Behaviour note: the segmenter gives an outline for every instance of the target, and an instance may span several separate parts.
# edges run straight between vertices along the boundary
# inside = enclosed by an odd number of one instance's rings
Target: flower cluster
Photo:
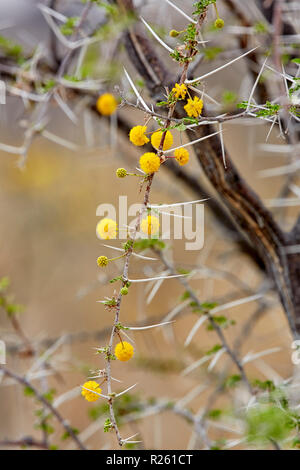
[[[151,143],[154,148],[158,150],[163,136],[163,132],[161,130],[154,132],[151,137]],[[171,147],[173,143],[173,137],[170,131],[167,131],[164,136],[163,145],[162,149],[165,151],[171,148]]]
[[[139,164],[143,174],[130,173],[124,168],[116,168],[116,176],[122,179],[128,176],[138,176],[147,182],[144,197],[144,204],[137,219],[133,232],[126,229],[128,238],[121,251],[121,255],[115,258],[109,258],[103,255],[97,257],[97,265],[101,268],[105,268],[112,261],[125,257],[124,269],[122,274],[114,278],[110,282],[122,282],[119,291],[101,301],[107,309],[111,310],[115,309],[115,317],[108,345],[97,349],[97,353],[104,355],[106,365],[103,382],[107,382],[107,396],[101,394],[101,387],[98,383],[92,380],[85,383],[82,388],[82,396],[89,401],[95,401],[101,396],[108,399],[110,406],[110,417],[105,421],[104,428],[105,433],[114,427],[121,447],[124,441],[120,438],[112,400],[119,396],[112,392],[111,361],[116,360],[123,362],[129,361],[134,355],[134,348],[130,342],[123,340],[124,330],[129,329],[120,323],[120,311],[123,297],[128,295],[131,282],[128,278],[129,261],[137,242],[136,238],[140,235],[144,243],[144,234],[148,237],[152,237],[155,244],[158,240],[160,225],[159,218],[151,213],[149,204],[150,192],[154,174],[168,158],[173,158],[181,167],[189,162],[189,153],[183,145],[172,150],[174,138],[173,131],[184,131],[187,124],[194,123],[194,119],[201,115],[203,107],[203,100],[196,96],[192,97],[188,90],[187,73],[187,65],[178,81],[167,95],[167,101],[156,104],[168,107],[168,113],[164,116],[157,113],[144,106],[148,116],[144,123],[133,126],[129,132],[129,140],[135,147],[142,147],[146,144],[147,148],[139,159]],[[171,36],[175,37],[184,33],[183,37],[186,53],[183,60],[190,63],[198,51],[198,30],[194,24],[190,24],[187,28],[182,31],[171,30]],[[118,230],[117,223],[109,218],[104,218],[98,222],[96,229],[97,236],[101,239],[106,240],[116,239]],[[97,110],[104,116],[111,116],[116,110],[118,104],[114,96],[109,93],[105,93],[98,98],[96,105]],[[184,106],[187,116],[180,120],[173,114],[178,101],[185,101]],[[153,118],[156,124],[156,128],[148,128],[148,122]],[[119,337],[119,342],[115,345],[115,337]],[[139,97],[138,91],[133,87],[138,99]],[[130,336],[125,336],[131,341]],[[142,99],[137,101],[143,103]]]
[[[181,99],[180,98],[184,100],[187,92],[187,88],[185,84],[178,84],[177,82],[172,90],[172,91],[174,95],[177,99]]]
[[[159,220],[157,217],[150,215],[149,215],[141,221],[141,229],[145,234],[149,235],[153,235],[157,234],[158,231],[160,226]]]
[[[98,112],[105,116],[109,116],[113,114],[116,111],[118,103],[113,95],[109,93],[105,93],[98,97],[98,99],[96,105]]]
[[[117,234],[117,225],[115,221],[111,219],[107,218],[104,218],[97,224],[96,229],[97,236],[105,240],[115,239]]]
[[[200,116],[203,108],[203,100],[196,96],[193,98],[189,98],[187,101],[187,103],[184,107],[185,110],[189,117],[193,117],[196,118]]]
[[[117,359],[123,362],[127,361],[131,359],[134,353],[134,349],[132,345],[129,343],[125,341],[122,341],[115,346],[115,355]]]
[[[152,152],[145,152],[140,158],[140,166],[143,171],[147,174],[151,174],[158,171],[159,168],[161,163],[159,158],[158,155]]]
[[[147,143],[149,142],[149,138],[145,135],[147,128],[148,127],[144,126],[138,125],[139,126],[135,126],[130,130],[129,137],[130,141],[135,145],[138,146],[142,146]]]
[[[174,151],[174,155],[179,164],[182,166],[188,163],[189,159],[189,152],[184,148],[179,148]]]

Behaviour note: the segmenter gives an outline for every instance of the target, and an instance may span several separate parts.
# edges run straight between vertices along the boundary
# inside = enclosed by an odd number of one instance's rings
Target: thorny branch
[[[151,188],[154,176],[154,172],[146,177],[146,184],[147,184],[144,196],[143,206],[139,212],[133,234],[130,235],[131,244],[126,254],[123,273],[122,276],[122,286],[124,287],[128,281],[129,262],[133,251],[133,243],[139,229],[142,215],[147,210],[149,201]],[[121,291],[118,296],[114,323],[108,348],[106,370],[107,390],[109,397],[111,394],[111,360],[114,335],[118,332],[117,326],[119,322],[122,297]],[[109,401],[111,424],[116,433],[119,445],[122,446],[123,442],[117,425],[113,407],[113,397]],[[164,128],[166,129],[170,125],[176,106],[176,102],[170,106],[167,118],[165,119]],[[157,154],[163,162],[164,159],[163,154],[163,146],[167,130],[163,131]],[[185,82],[189,65],[189,60],[184,64],[179,83],[180,85]],[[197,25],[197,31],[199,34],[200,27],[206,15],[200,15]],[[194,49],[190,49],[189,53],[189,57],[192,57],[195,53]]]
[[[233,163],[227,150],[225,149],[227,168],[223,165],[223,155],[219,138],[215,136],[194,147],[199,163],[210,182],[219,194],[239,229],[245,233],[263,259],[270,277],[274,281],[288,320],[293,335],[298,338],[298,326],[300,319],[299,254],[287,255],[285,251],[286,246],[297,244],[297,239],[294,235],[295,232],[285,233],[274,220],[272,214],[267,210],[258,196],[241,176]],[[141,33],[131,28],[126,35],[124,40],[130,58],[137,70],[145,80],[148,88],[153,98],[157,99],[166,83],[172,83],[173,81],[159,60],[149,42]],[[186,130],[190,140],[208,135],[214,131],[210,124],[204,128],[200,127]],[[131,2],[119,0],[120,4],[132,10],[133,6]],[[151,65],[155,73],[155,77],[149,77],[148,70]],[[176,118],[184,116],[181,109],[176,114]]]
[[[209,311],[203,313],[207,316],[209,321],[211,325],[215,331],[221,342],[224,348],[238,369],[244,382],[247,387],[251,395],[253,393],[252,388],[248,379],[246,373],[242,364],[237,356],[233,350],[229,345],[220,326],[214,321],[213,315],[211,315]],[[177,279],[184,287],[189,296],[198,308],[202,308],[202,304],[195,292],[191,287],[188,282],[186,278],[181,277]],[[159,257],[170,273],[175,274],[177,273],[170,261],[167,260],[163,252],[153,247],[153,252]]]

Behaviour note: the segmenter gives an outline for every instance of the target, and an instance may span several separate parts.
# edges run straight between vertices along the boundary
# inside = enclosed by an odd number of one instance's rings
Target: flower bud
[[[97,261],[97,265],[100,267],[106,267],[108,264],[108,258],[105,256],[101,256],[99,257],[98,257]]]
[[[180,32],[179,32],[176,30],[172,29],[169,33],[169,36],[174,38],[178,36],[179,36]]]
[[[223,19],[219,18],[216,19],[214,24],[216,28],[221,29],[224,27],[224,23],[225,24]]]
[[[116,171],[116,176],[120,178],[122,178],[126,177],[127,173],[127,170],[123,168],[118,168]]]

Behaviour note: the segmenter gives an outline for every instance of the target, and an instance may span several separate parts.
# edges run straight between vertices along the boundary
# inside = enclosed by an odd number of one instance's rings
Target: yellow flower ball
[[[97,382],[93,381],[88,381],[86,382],[85,382],[82,389],[81,394],[87,401],[92,402],[97,401],[100,397],[96,394],[101,394],[102,390]],[[93,392],[97,392],[98,393],[93,393]]]
[[[98,222],[98,223],[96,227],[96,233],[98,237],[99,238],[107,240],[111,239],[115,239],[117,234],[117,225],[115,221],[111,219],[107,218],[105,218]]]
[[[132,345],[129,343],[125,341],[118,343],[115,347],[115,349],[114,353],[118,360],[123,361],[127,361],[131,359],[134,353],[134,349]]]
[[[184,148],[178,148],[180,149],[176,149],[174,152],[175,157],[178,163],[182,166],[188,163],[189,159],[189,152]]]
[[[134,145],[138,146],[142,146],[147,143],[149,142],[149,138],[145,135],[147,128],[148,127],[144,126],[139,125],[134,127],[130,130],[129,137],[130,140]]]
[[[186,94],[187,92],[187,88],[185,84],[178,84],[177,82],[172,90],[172,91],[177,99],[182,98],[180,99],[185,99]]]
[[[111,115],[116,111],[118,103],[113,95],[109,93],[105,93],[98,98],[96,105],[97,110],[103,115],[107,116]]]
[[[187,103],[184,107],[184,108],[187,113],[189,117],[193,117],[197,118],[201,113],[203,108],[203,103],[202,99],[201,99],[196,96],[192,99],[188,99]]]
[[[155,235],[158,231],[160,226],[159,219],[155,216],[148,215],[148,216],[141,221],[141,229],[145,234],[150,235]]]
[[[153,133],[151,137],[151,143],[154,148],[157,149],[159,148],[163,133],[162,131],[157,131]],[[173,137],[170,131],[167,131],[165,137],[163,145],[163,150],[167,150],[172,146],[173,142]]]
[[[158,171],[158,170],[160,166],[160,159],[155,153],[151,152],[147,152],[140,157],[140,166],[143,171],[148,174],[154,173],[154,172]]]

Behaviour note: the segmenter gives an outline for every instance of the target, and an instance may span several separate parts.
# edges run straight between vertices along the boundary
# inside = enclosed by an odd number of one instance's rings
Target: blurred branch
[[[0,371],[6,376],[11,378],[17,382],[25,387],[28,387],[33,393],[38,401],[42,403],[49,411],[50,413],[54,415],[77,446],[81,450],[85,450],[85,446],[81,442],[70,426],[57,410],[53,406],[26,378],[18,375],[19,374],[14,373],[2,365],[0,365]]]
[[[34,438],[30,437],[26,437],[16,440],[1,440],[0,443],[0,447],[25,447],[23,448],[29,447],[33,447],[45,450],[50,450],[49,446],[48,446],[42,441],[35,440]]]
[[[235,353],[230,347],[227,341],[221,328],[215,321],[209,310],[208,310],[203,313],[207,316],[210,323],[220,340],[223,347],[230,357],[238,369],[244,382],[247,387],[250,394],[253,394],[252,388],[248,379],[246,373],[242,364],[239,359]],[[202,309],[202,304],[192,288],[190,286],[187,280],[183,277],[176,278],[184,287],[189,296],[198,308]],[[174,268],[172,264],[167,260],[163,252],[159,249],[153,248],[153,252],[158,256],[171,274],[174,275],[178,273]]]

